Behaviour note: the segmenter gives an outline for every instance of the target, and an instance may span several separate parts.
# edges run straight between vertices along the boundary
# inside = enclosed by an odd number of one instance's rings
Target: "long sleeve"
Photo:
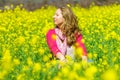
[[[79,35],[76,40],[76,48],[78,49],[82,49],[82,55],[87,56],[87,52],[84,44],[82,40],[82,35]]]
[[[46,35],[46,39],[48,46],[50,50],[53,54],[55,56],[59,51],[60,53],[60,51],[57,46],[56,41],[56,37],[57,37],[54,29],[52,29],[48,31]]]

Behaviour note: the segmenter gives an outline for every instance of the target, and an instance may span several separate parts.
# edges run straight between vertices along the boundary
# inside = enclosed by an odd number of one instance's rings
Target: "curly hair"
[[[66,7],[59,7],[60,11],[61,10],[64,20],[65,20],[61,26],[61,28],[60,28],[64,35],[66,36],[67,40],[67,45],[69,46],[73,45],[76,40],[76,38],[75,34],[80,35],[81,33],[81,29],[79,29],[78,25],[78,21],[76,15],[74,15],[74,14],[71,9],[72,8]]]

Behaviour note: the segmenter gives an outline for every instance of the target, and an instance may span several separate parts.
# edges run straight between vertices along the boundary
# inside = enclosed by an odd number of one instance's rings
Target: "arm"
[[[61,59],[59,60],[64,60],[65,59],[64,54],[63,56],[61,52],[58,48],[56,42],[56,35],[54,30],[49,30],[47,34],[46,33],[46,38],[48,46],[50,50],[56,58]]]
[[[82,40],[82,35],[79,35],[76,40],[76,47],[77,49],[81,49],[82,51],[82,60],[88,61],[87,60],[87,52],[84,44]]]

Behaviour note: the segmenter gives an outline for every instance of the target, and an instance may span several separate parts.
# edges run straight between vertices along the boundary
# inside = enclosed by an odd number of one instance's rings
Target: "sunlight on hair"
[[[67,4],[67,7],[71,7],[71,5],[69,4]]]

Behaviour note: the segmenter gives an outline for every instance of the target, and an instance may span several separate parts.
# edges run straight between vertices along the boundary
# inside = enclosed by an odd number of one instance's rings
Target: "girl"
[[[82,41],[82,37],[81,30],[79,30],[77,18],[76,17],[72,11],[69,7],[61,7],[57,9],[55,14],[53,18],[54,18],[54,23],[56,27],[54,29],[50,29],[46,35],[46,38],[49,49],[50,49],[54,56],[55,57],[61,61],[64,61],[65,59],[65,55],[69,55],[72,59],[75,59],[74,53],[75,55],[75,49],[82,49],[82,57],[81,55],[82,60],[88,61],[87,60],[87,54],[86,49],[83,42]]]

